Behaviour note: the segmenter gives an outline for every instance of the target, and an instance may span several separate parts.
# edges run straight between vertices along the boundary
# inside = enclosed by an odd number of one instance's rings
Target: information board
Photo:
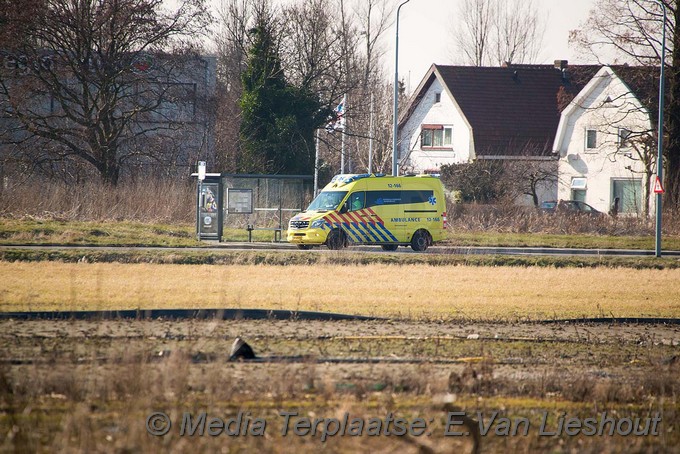
[[[227,209],[229,214],[253,214],[253,189],[241,189],[229,188],[227,191]]]

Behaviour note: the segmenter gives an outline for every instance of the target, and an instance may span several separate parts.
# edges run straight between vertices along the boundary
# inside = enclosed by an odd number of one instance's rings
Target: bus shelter
[[[313,176],[301,175],[223,174],[206,174],[205,180],[198,182],[197,232],[199,239],[221,240],[227,231],[246,230],[250,242],[254,231],[271,231],[273,241],[281,241],[283,232],[287,229],[288,219],[307,208],[313,197]]]

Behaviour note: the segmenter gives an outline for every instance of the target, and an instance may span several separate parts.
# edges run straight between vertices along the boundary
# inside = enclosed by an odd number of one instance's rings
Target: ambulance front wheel
[[[426,250],[431,243],[431,238],[428,232],[424,230],[419,230],[414,233],[411,242],[411,247],[414,251],[418,252],[422,252]]]
[[[329,249],[333,250],[337,250],[341,249],[346,246],[346,242],[344,233],[340,230],[334,230],[329,233],[327,239],[326,244]]]

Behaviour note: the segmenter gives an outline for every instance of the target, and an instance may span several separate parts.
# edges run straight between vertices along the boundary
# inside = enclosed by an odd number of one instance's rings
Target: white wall
[[[630,147],[620,148],[618,144],[618,128],[625,128],[632,131],[642,132],[651,129],[649,116],[623,82],[606,67],[596,75],[595,83],[587,93],[588,86],[575,100],[570,109],[565,110],[561,122],[564,134],[556,152],[560,155],[558,166],[559,181],[557,199],[572,199],[571,181],[575,177],[587,178],[586,203],[603,212],[608,212],[613,202],[613,180],[618,179],[627,180],[634,179],[639,180],[640,205],[644,192],[642,180],[645,176],[641,172],[644,167],[634,149]],[[586,129],[595,129],[597,133],[597,148],[593,150],[586,150]]]
[[[471,151],[471,132],[462,114],[442,86],[439,79],[435,78],[414,112],[400,130],[400,138],[399,151],[400,161],[417,173],[427,170],[439,169],[442,164],[464,163],[469,162]],[[437,124],[453,126],[452,150],[420,150],[420,138],[421,124]],[[435,103],[435,93],[441,93],[441,99],[440,103]]]

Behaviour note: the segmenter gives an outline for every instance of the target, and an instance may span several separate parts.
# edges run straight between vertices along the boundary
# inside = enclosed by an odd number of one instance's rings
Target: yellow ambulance
[[[415,251],[424,251],[435,242],[443,239],[446,226],[446,205],[443,186],[439,178],[427,175],[401,176],[396,177],[370,174],[335,175],[327,186],[322,190],[305,211],[293,217],[288,224],[287,241],[295,244],[301,249],[309,249],[315,246],[325,245],[330,249],[340,249],[351,244],[362,244],[379,245],[385,250],[394,252],[400,245],[409,246]]]

